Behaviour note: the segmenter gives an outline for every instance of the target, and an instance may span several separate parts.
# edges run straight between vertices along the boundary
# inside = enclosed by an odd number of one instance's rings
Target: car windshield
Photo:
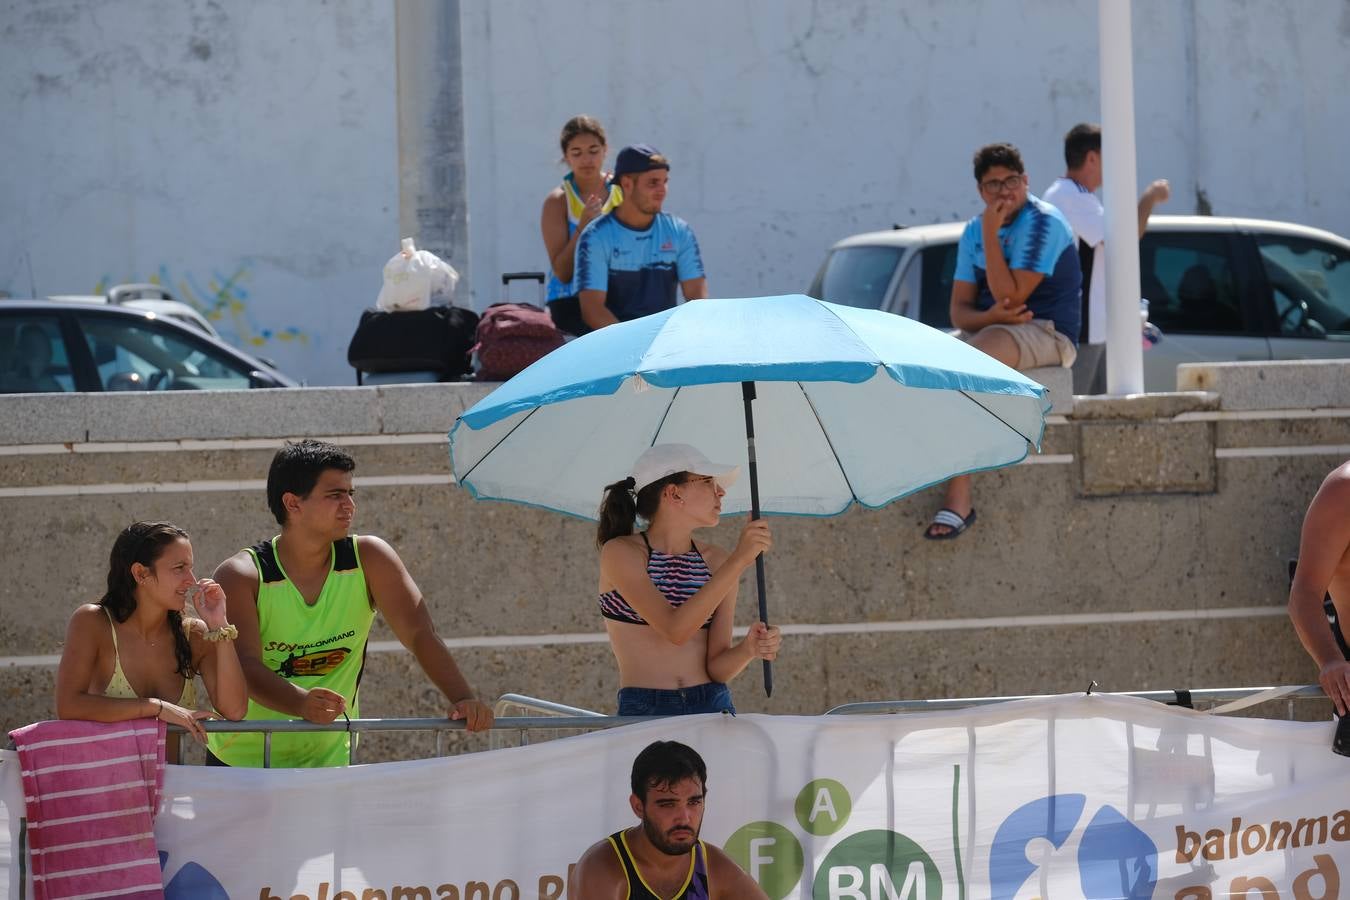
[[[246,367],[222,355],[214,355],[209,348],[152,322],[134,323],[100,317],[87,317],[82,323],[87,341],[105,390],[228,389],[247,389],[250,385],[250,376]]]
[[[834,249],[829,255],[812,288],[811,295],[827,302],[854,307],[872,309],[881,308],[896,268],[903,252],[901,248],[878,246],[857,246]]]

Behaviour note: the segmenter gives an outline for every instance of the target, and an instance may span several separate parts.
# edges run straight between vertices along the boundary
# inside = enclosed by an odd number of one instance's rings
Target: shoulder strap
[[[647,532],[643,530],[640,534],[646,547],[647,555],[648,559],[650,560],[653,550],[648,539]]]
[[[623,866],[628,889],[627,896],[630,900],[647,900],[653,896],[647,891],[634,862],[628,852],[623,831],[619,831],[609,837],[609,841],[620,861]]]
[[[118,644],[115,626],[115,621],[110,610],[109,610],[107,606],[101,606],[108,619],[113,640],[115,656],[118,654]]]
[[[255,559],[263,583],[274,583],[286,580],[284,574],[277,560],[274,546],[271,540],[264,540],[249,548]]]
[[[334,571],[339,572],[354,570],[358,568],[358,561],[354,536],[349,535],[333,543],[334,563]]]

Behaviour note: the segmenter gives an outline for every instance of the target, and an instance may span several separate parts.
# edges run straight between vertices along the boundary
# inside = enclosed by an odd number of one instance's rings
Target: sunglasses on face
[[[980,183],[980,189],[986,193],[992,194],[1007,191],[1012,191],[1020,187],[1025,179],[1025,175],[1020,174],[1001,179],[991,179]]]

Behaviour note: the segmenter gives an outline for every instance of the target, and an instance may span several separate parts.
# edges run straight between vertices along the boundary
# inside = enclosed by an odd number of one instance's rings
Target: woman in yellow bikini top
[[[237,631],[226,620],[224,591],[213,580],[195,578],[191,545],[186,532],[170,524],[138,522],[121,531],[111,551],[106,593],[97,602],[80,606],[70,618],[57,677],[56,702],[58,718],[113,722],[152,717],[177,726],[204,742],[200,720],[212,717],[210,710],[198,710],[194,677],[201,674],[215,711],[228,719],[242,719],[247,709],[247,688],[232,641]],[[200,618],[184,616],[189,598],[194,601]]]

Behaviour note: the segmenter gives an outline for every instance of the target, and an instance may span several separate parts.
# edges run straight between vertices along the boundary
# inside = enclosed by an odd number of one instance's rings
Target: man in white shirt
[[[1106,323],[1105,297],[1104,208],[1095,193],[1102,185],[1101,128],[1097,124],[1079,123],[1067,133],[1064,140],[1066,174],[1055,180],[1041,197],[1061,210],[1071,225],[1078,241],[1083,277],[1083,309],[1078,358],[1074,367],[1074,392],[1078,394],[1104,393]],[[1138,229],[1142,238],[1154,206],[1170,199],[1170,185],[1164,178],[1151,183],[1144,191],[1138,203]]]

